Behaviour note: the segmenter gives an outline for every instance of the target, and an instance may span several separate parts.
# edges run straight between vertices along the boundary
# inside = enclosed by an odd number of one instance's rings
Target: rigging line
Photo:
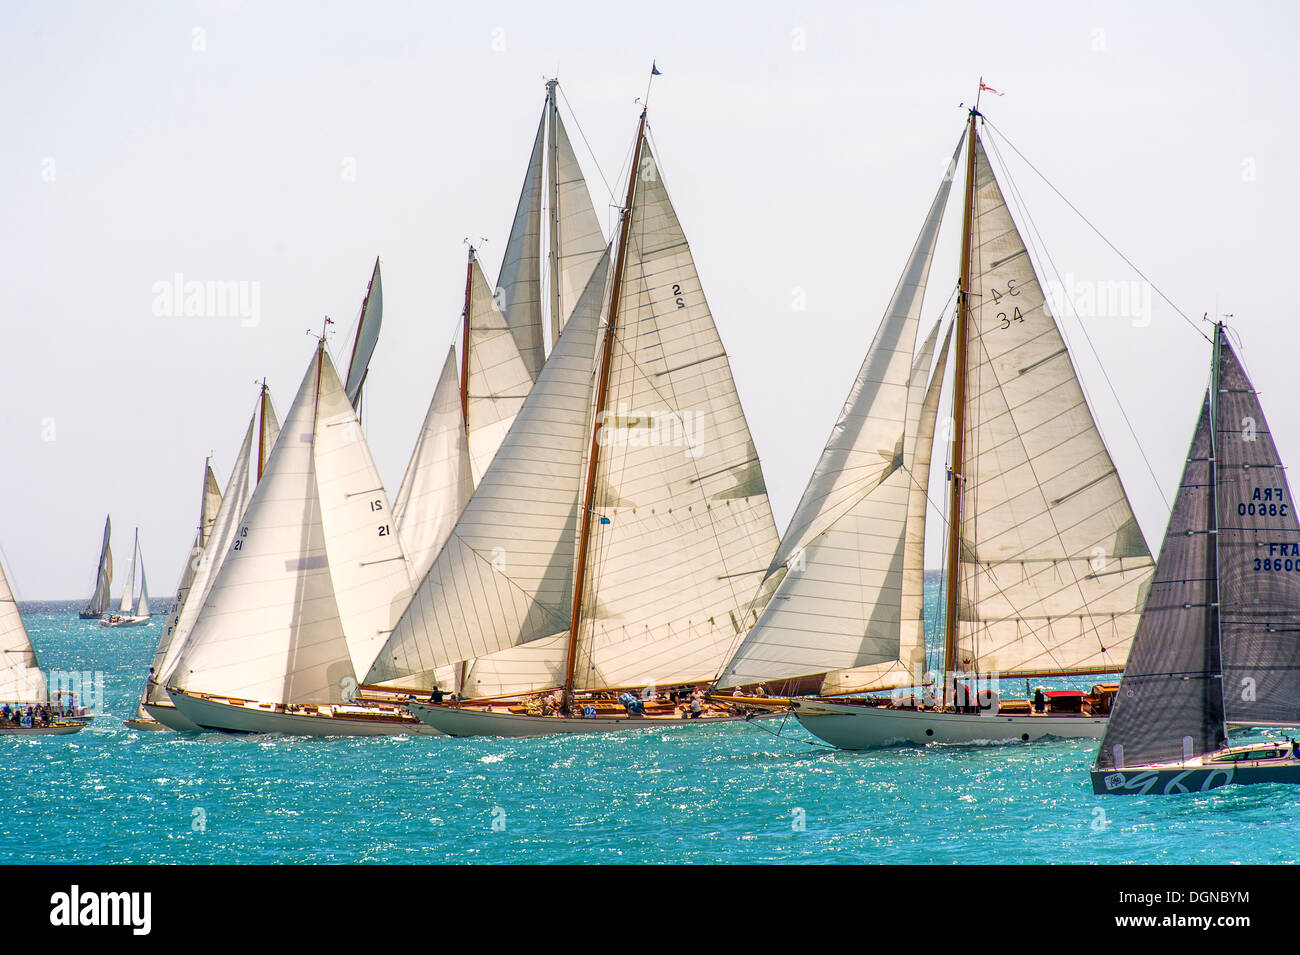
[[[1082,332],[1090,350],[1135,445],[1167,510],[1172,508],[1170,503],[1122,402],[1105,365],[1102,361],[1086,325],[1075,309],[1073,301],[1067,296],[1061,295]],[[1065,287],[1051,254],[1036,223],[1023,200],[1013,177],[1004,162],[996,141],[990,140],[993,150],[998,157],[1016,202],[1026,221],[1037,238],[1036,246],[1041,246],[1045,258],[1060,288]],[[1083,384],[1080,378],[1081,389]]]
[[[1196,324],[1121,251],[1076,207],[1060,191],[1010,140],[996,125],[984,117],[986,127],[991,128],[1026,164],[1082,221],[1086,224],[1137,274],[1150,285],[1153,290],[1199,335],[1207,341],[1212,341]]]
[[[576,113],[564,92],[563,87],[557,82],[556,87],[564,101],[575,127],[579,130],[580,136],[607,190],[607,198],[611,204],[616,201],[614,191],[610,185],[596,156],[587,139]]]
[[[755,726],[763,732],[777,739],[792,742],[801,742],[813,747],[822,748],[834,751],[839,748],[815,740],[794,738],[781,735],[789,718],[788,712],[783,718],[779,729],[775,733],[770,730],[759,721],[754,719],[746,719],[746,723]]]

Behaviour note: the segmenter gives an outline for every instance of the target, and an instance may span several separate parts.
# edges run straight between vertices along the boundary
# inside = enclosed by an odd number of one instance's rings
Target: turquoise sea
[[[133,713],[163,617],[144,628],[109,630],[75,617],[76,603],[28,604],[22,610],[45,669],[103,672],[106,712],[76,737],[0,738],[0,771],[8,796],[0,801],[0,863],[685,863],[689,862],[1068,863],[1259,863],[1300,861],[1300,787],[1249,786],[1179,797],[1107,798],[1092,795],[1088,773],[1096,744],[1083,741],[976,747],[928,747],[849,753],[814,746],[795,720],[531,740],[408,738],[330,740],[134,732],[121,723]]]

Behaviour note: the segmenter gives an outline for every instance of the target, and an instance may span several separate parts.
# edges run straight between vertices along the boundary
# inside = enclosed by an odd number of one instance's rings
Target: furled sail
[[[535,376],[516,343],[516,338],[507,322],[508,316],[500,311],[475,255],[470,262],[468,303],[469,313],[468,381],[466,385],[465,425],[468,431],[468,444],[472,476],[477,484],[499,448],[532,387]]]
[[[422,579],[445,542],[473,491],[468,445],[461,404],[454,346],[449,351],[413,452],[393,505],[394,522],[415,579]]]
[[[409,597],[410,584],[385,494],[356,419],[323,343],[317,348],[269,460],[168,684],[187,690],[282,703],[340,703],[355,687],[357,669],[369,667],[369,658]]]
[[[1097,769],[1107,769],[1179,759],[1221,749],[1225,743],[1223,686],[1220,664],[1215,557],[1216,545],[1211,466],[1214,450],[1211,425],[1211,393],[1207,390],[1150,588],[1097,759]]]
[[[189,562],[193,575],[188,594],[175,614],[175,621],[169,619],[153,662],[155,683],[147,688],[145,701],[151,703],[164,703],[168,700],[163,688],[171,674],[202,610],[222,562],[232,546],[251,493],[250,475],[255,466],[254,430],[258,425],[259,413],[255,411],[248,425],[211,530],[205,543]],[[269,407],[269,394],[265,401]]]
[[[768,577],[783,575],[780,584],[723,673],[718,686],[737,686],[899,660],[905,540],[911,486],[907,432],[914,370],[913,353],[926,284],[953,177],[945,176],[932,202],[892,298],[825,447],[768,572]]]
[[[543,340],[543,314],[540,277],[543,179],[543,149],[547,115],[544,109],[538,128],[497,283],[500,305],[531,380],[536,380],[545,359]]]
[[[571,610],[573,563],[583,448],[588,437],[597,328],[608,260],[596,269],[585,293],[502,444],[367,677],[366,683],[401,681],[404,686],[434,686],[439,669],[566,630]]]
[[[38,664],[35,653],[2,565],[0,565],[0,701],[10,703],[23,703],[44,702],[48,697],[47,684]]]
[[[1154,565],[1116,470],[1092,416],[1068,352],[981,143],[977,142],[972,237],[972,301],[965,378],[965,425],[960,540],[956,658],[946,662],[949,670],[1012,675],[1048,672],[1112,672],[1123,668]]]
[[[383,300],[379,258],[377,258],[361,309],[345,386],[348,399],[356,410],[360,410],[362,388],[368,373],[368,366],[376,346],[382,323]]]
[[[603,402],[587,566],[573,668],[575,687],[598,688],[713,679],[744,625],[743,609],[772,560],[778,540],[759,459],[738,398],[727,356],[703,292],[690,249],[646,137],[641,147],[626,238],[606,397]]]
[[[1229,723],[1300,725],[1300,527],[1285,470],[1256,392],[1225,334],[1220,331],[1215,459],[1218,512],[1218,592],[1225,718]]]
[[[97,567],[95,588],[90,599],[83,612],[98,615],[106,613],[111,605],[110,591],[112,580],[112,571],[113,565],[110,545],[111,523],[111,516],[107,516],[105,523],[99,559]]]
[[[556,182],[553,189],[557,206],[553,213],[558,220],[558,248],[551,253],[557,258],[559,312],[551,316],[552,343],[557,340],[564,323],[571,313],[605,251],[607,245],[583,174],[563,123],[556,110],[554,114],[555,151],[557,160]]]

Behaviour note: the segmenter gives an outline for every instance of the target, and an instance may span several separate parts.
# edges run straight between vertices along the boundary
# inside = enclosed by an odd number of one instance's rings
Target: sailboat
[[[110,591],[112,580],[112,556],[110,546],[111,516],[106,516],[100,554],[96,573],[94,590],[87,604],[79,613],[80,619],[98,619],[109,610],[111,603]]]
[[[182,716],[201,727],[232,732],[271,732],[310,735],[378,735],[433,732],[398,707],[356,704],[357,674],[365,673],[410,596],[411,580],[384,490],[352,406],[321,336],[272,452],[173,669],[164,677],[165,689]]]
[[[944,589],[944,656],[939,675],[925,672],[921,574],[930,463],[943,363],[922,387],[928,357],[912,358],[919,309],[948,186],[939,190],[875,341],[768,573],[761,613],[718,681],[717,688],[735,690],[777,680],[821,680],[821,697],[792,697],[787,704],[807,730],[838,747],[854,749],[893,744],[1101,736],[1111,694],[1106,689],[1045,695],[1043,701],[1001,700],[996,679],[1109,674],[1121,671],[1154,566],[1116,469],[1093,419],[1069,354],[980,139],[978,109],[971,109],[964,135],[966,162],[960,278],[952,339],[955,351]],[[890,699],[878,694],[910,688],[913,694]]]
[[[215,476],[206,468],[194,548],[188,556],[175,602],[159,641],[136,715],[128,723],[132,728],[145,730],[170,729],[181,731],[196,731],[202,728],[182,716],[165,692],[163,685],[186,643],[223,559],[233,543],[251,493],[250,482],[260,481],[272,449],[278,438],[280,427],[269,390],[264,379],[224,492],[216,490]]]
[[[0,564],[0,735],[65,735],[79,732],[93,719],[87,715],[74,716],[66,712],[62,704],[50,707],[47,683],[40,667],[3,567]]]
[[[768,564],[777,539],[762,473],[726,358],[682,230],[649,145],[644,109],[638,124],[616,258],[603,254],[513,425],[369,673],[367,683],[402,681],[439,690],[445,668],[467,665],[464,685],[453,703],[409,701],[407,709],[448,735],[537,736],[744,718],[726,708],[661,700],[652,688],[694,685],[713,676],[735,639],[754,582]]]
[[[142,554],[139,543],[138,527],[136,530],[132,558],[118,612],[105,615],[100,621],[102,627],[118,627],[146,625],[150,622],[151,616],[148,597],[147,582]],[[139,597],[134,599],[134,581],[137,564],[140,570],[141,587]]]
[[[1228,745],[1228,731],[1235,727],[1296,726],[1300,719],[1300,524],[1281,459],[1258,398],[1221,322],[1216,325],[1210,377],[1147,601],[1091,777],[1095,794],[1167,794],[1201,792],[1233,783],[1300,783],[1300,751],[1295,740]]]

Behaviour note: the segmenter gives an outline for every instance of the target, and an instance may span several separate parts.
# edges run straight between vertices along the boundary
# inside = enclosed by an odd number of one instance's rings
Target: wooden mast
[[[646,111],[643,107],[639,122],[635,146],[631,162],[627,195],[621,219],[619,245],[611,291],[594,406],[595,416],[589,454],[575,577],[570,629],[566,657],[566,668],[563,698],[566,710],[571,700],[576,660],[577,641],[581,623],[581,610],[584,593],[594,496],[600,445],[599,440],[603,424],[603,412],[608,396],[609,376],[621,297],[624,271],[633,210],[633,204],[644,139]]]
[[[259,424],[257,466],[257,482],[261,481],[265,460],[265,438],[266,428],[265,419],[266,415],[267,393],[266,379],[264,378],[262,383],[259,404]]]
[[[467,404],[468,394],[470,340],[471,328],[472,282],[475,251],[474,247],[470,244],[468,255],[466,284],[464,300],[462,338],[461,371],[461,383],[460,392],[463,421],[468,433],[468,408]]]
[[[552,78],[547,83],[547,123],[548,153],[547,168],[550,181],[549,216],[549,243],[548,256],[550,273],[551,333],[551,345],[553,349],[558,339],[562,323],[566,317],[561,315],[559,251],[559,198],[557,130],[558,120],[558,106],[555,93],[559,80]]]
[[[952,672],[954,689],[956,682],[955,670],[957,647],[961,541],[962,497],[964,481],[964,451],[966,376],[969,325],[971,310],[971,274],[974,191],[978,105],[978,98],[975,106],[970,110],[967,134],[967,147],[959,301],[955,341],[955,366],[953,400],[953,430],[950,469],[948,547],[945,588],[945,611],[944,674]],[[947,678],[945,674],[945,697],[947,689]]]

